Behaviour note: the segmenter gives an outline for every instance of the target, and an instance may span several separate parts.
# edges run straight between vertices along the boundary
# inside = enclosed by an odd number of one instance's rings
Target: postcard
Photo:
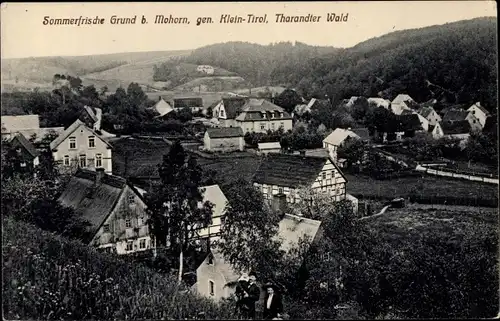
[[[491,318],[498,315],[499,292],[498,239],[498,63],[497,6],[495,1],[281,1],[273,2],[129,2],[1,3],[1,78],[3,311],[5,319],[88,320],[345,319]]]

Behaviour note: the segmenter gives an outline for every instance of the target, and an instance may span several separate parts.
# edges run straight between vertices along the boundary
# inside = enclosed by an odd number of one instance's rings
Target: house
[[[484,127],[487,118],[491,116],[489,112],[482,106],[481,106],[480,102],[477,102],[467,109],[467,113],[468,112],[476,117],[479,121],[482,127]]]
[[[158,102],[152,107],[149,108],[153,110],[159,115],[155,116],[155,118],[163,118],[174,110],[168,102],[166,102],[160,95]]]
[[[304,188],[311,188],[315,191],[326,193],[332,196],[332,200],[337,201],[345,199],[347,180],[337,165],[328,158],[285,154],[270,154],[265,155],[252,179],[254,184],[263,194],[265,200],[271,202],[274,195],[281,194],[286,195],[286,201],[291,204],[300,202],[300,198],[298,194],[299,189]]]
[[[106,173],[112,174],[112,148],[110,144],[104,140],[91,128],[87,126],[80,120],[76,120],[73,124],[66,129],[54,140],[50,144],[50,149],[52,153],[54,161],[58,162],[62,165],[61,170],[66,171],[76,167],[93,169],[100,168],[104,168]]]
[[[179,111],[185,108],[189,108],[193,114],[194,113],[200,112],[202,111],[204,107],[202,98],[198,97],[192,97],[190,98],[177,98],[173,100],[173,108],[177,111]]]
[[[155,248],[155,240],[151,237],[146,217],[146,206],[140,193],[123,178],[105,173],[102,167],[94,171],[80,168],[71,178],[59,198],[61,204],[72,208],[90,223],[90,237],[85,240],[90,245],[111,252],[119,254],[128,254]]]
[[[258,132],[265,133],[270,130],[274,131],[280,128],[285,132],[292,129],[292,116],[282,108],[264,99],[249,98],[243,106],[239,115],[235,118],[237,126],[241,127],[244,133],[253,132]]]
[[[34,169],[39,165],[39,157],[40,153],[31,142],[26,139],[25,136],[19,133],[17,133],[8,140],[8,145],[18,154],[20,163],[14,165],[23,171],[30,172]]]
[[[207,129],[204,135],[204,149],[211,151],[234,151],[236,150],[243,151],[245,145],[243,132],[241,128],[237,127],[223,127],[221,128],[207,128]]]
[[[211,240],[215,240],[219,239],[221,226],[222,224],[222,219],[225,214],[226,208],[228,201],[226,197],[218,185],[211,185],[209,186],[204,186],[200,188],[203,196],[203,203],[208,201],[213,204],[211,222],[208,226],[204,227],[200,227],[196,229],[197,233],[196,239],[201,241],[209,239]]]
[[[360,139],[362,138],[349,129],[336,128],[333,132],[328,135],[323,141],[323,148],[327,150],[333,162],[337,163],[338,159],[337,158],[338,148],[346,143],[349,139]]]
[[[235,285],[240,275],[223,256],[217,249],[212,249],[207,255],[205,259],[196,270],[197,282],[194,287],[197,293],[215,301],[219,301],[224,298],[228,298],[235,292]],[[312,248],[320,238],[322,234],[320,221],[310,219],[299,216],[288,214],[284,214],[279,224],[277,233],[275,239],[281,242],[280,249],[287,253],[292,249],[297,247],[301,238],[307,237],[312,242],[308,244]],[[262,291],[260,300],[262,304],[263,294]]]
[[[246,103],[248,98],[244,97],[229,97],[225,98],[216,103],[212,110],[213,117],[219,120],[220,125],[223,127],[235,127],[237,126],[235,118],[241,113],[243,107]]]
[[[438,139],[445,137],[452,138],[457,138],[462,140],[467,139],[470,135],[471,127],[468,121],[464,119],[465,120],[451,122],[449,121],[443,121],[437,124],[432,133],[433,138]]]
[[[413,114],[417,115],[418,118],[420,122],[421,127],[425,132],[429,131],[429,121],[424,117],[417,112],[413,110],[409,110],[407,109],[403,111],[401,115],[408,115]]]
[[[281,151],[281,147],[280,142],[266,142],[264,143],[258,143],[258,152],[261,154],[276,153],[280,153]]]
[[[422,107],[422,108],[418,110],[418,114],[425,118],[428,122],[429,126],[434,126],[442,120],[441,116],[435,111],[433,107]]]
[[[396,96],[396,97],[391,103],[391,108],[394,114],[398,115],[402,115],[403,110],[411,109],[415,109],[418,105],[409,95],[405,94],[400,94]]]
[[[460,109],[456,108],[452,108],[445,111],[443,115],[442,121],[447,122],[451,122],[462,121],[466,119],[468,115],[467,111]]]
[[[302,116],[307,113],[311,113],[313,106],[319,101],[315,98],[313,98],[306,104],[300,104],[295,106],[292,114],[292,118],[294,115],[301,116]]]
[[[1,116],[2,128],[2,138],[8,139],[14,136],[14,134],[19,133],[23,135],[27,139],[32,141],[36,145],[40,144],[44,138],[49,136],[53,138],[57,137],[59,135],[64,131],[64,127],[40,127],[39,115],[24,115],[20,116]]]
[[[391,101],[386,99],[375,97],[371,97],[367,99],[369,105],[372,105],[376,107],[382,107],[389,110],[390,109]]]
[[[209,65],[198,65],[197,67],[197,71],[200,72],[211,75],[214,74],[214,70],[215,71],[213,67]]]
[[[394,119],[389,120],[381,126],[376,129],[378,137],[382,142],[393,141],[399,141],[406,137],[413,137],[416,131],[422,130],[422,125],[420,119],[417,114],[413,113],[407,113],[400,115],[395,115]]]
[[[100,131],[101,129],[102,117],[102,111],[100,108],[96,108],[85,105],[81,115],[81,120],[89,127],[96,131]]]

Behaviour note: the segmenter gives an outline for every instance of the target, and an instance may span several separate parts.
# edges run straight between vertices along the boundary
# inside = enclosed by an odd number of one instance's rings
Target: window
[[[64,164],[65,166],[69,166],[70,164],[70,160],[69,155],[65,155],[64,158]]]
[[[283,194],[283,189],[284,188],[280,187],[278,189],[278,194]]]
[[[126,227],[127,228],[131,228],[131,220],[130,219],[126,219],[125,223]]]
[[[93,136],[89,136],[88,139],[88,147],[91,148],[95,148],[95,137]]]
[[[268,190],[267,187],[268,186],[263,186],[263,193],[266,194]]]
[[[104,224],[103,227],[103,231],[104,233],[108,233],[110,231],[109,224]]]
[[[284,116],[283,112],[280,112],[280,117],[283,118]]]
[[[272,123],[271,124],[272,129],[276,128],[275,127],[275,123],[274,122]]]
[[[95,159],[95,167],[102,167],[102,154],[96,154]]]
[[[208,265],[214,265],[214,263],[213,256],[211,255],[209,255],[207,262]]]
[[[76,149],[76,137],[70,137],[69,140],[69,149]]]
[[[262,113],[263,119],[266,119],[267,117],[267,116],[265,112]]]
[[[26,167],[26,162],[21,162],[20,165],[22,167]]]
[[[209,294],[212,296],[216,295],[215,294],[215,285],[213,281],[209,280]]]
[[[132,251],[133,249],[133,241],[127,241],[126,250],[127,251]]]
[[[145,249],[146,247],[146,239],[142,239],[138,242],[140,242],[139,244],[139,248],[141,249]]]
[[[80,167],[86,167],[86,155],[80,155],[80,157],[79,161]]]
[[[475,115],[475,110],[472,110],[472,114]]]
[[[284,128],[284,122],[280,122],[280,127]]]
[[[325,180],[326,178],[326,172],[323,172],[322,175],[322,179]]]
[[[220,110],[220,117],[224,117],[224,110]]]
[[[275,114],[273,113],[271,113],[271,118],[275,118]]]
[[[138,226],[142,226],[144,223],[144,218],[143,217],[139,217],[138,220]]]
[[[128,197],[128,204],[130,205],[134,204],[135,200],[135,196],[133,194],[129,194]]]

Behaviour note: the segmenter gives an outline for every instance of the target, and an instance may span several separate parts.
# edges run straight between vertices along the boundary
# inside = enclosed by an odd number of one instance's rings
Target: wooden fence
[[[467,174],[460,171],[455,170],[451,169],[446,169],[446,171],[438,169],[432,169],[421,165],[417,165],[415,170],[429,174],[433,175],[464,179],[472,181],[475,181],[499,185],[499,178],[494,178],[492,174],[488,177],[484,176],[480,176]]]

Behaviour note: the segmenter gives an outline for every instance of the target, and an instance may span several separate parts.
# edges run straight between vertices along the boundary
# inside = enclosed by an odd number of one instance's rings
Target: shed
[[[258,149],[259,153],[263,154],[272,153],[280,153],[281,151],[281,147],[280,142],[267,142],[263,143],[258,143]]]
[[[204,136],[204,149],[211,151],[237,151],[235,150],[244,151],[244,137],[242,129],[239,127],[225,127],[221,128],[208,128]]]

